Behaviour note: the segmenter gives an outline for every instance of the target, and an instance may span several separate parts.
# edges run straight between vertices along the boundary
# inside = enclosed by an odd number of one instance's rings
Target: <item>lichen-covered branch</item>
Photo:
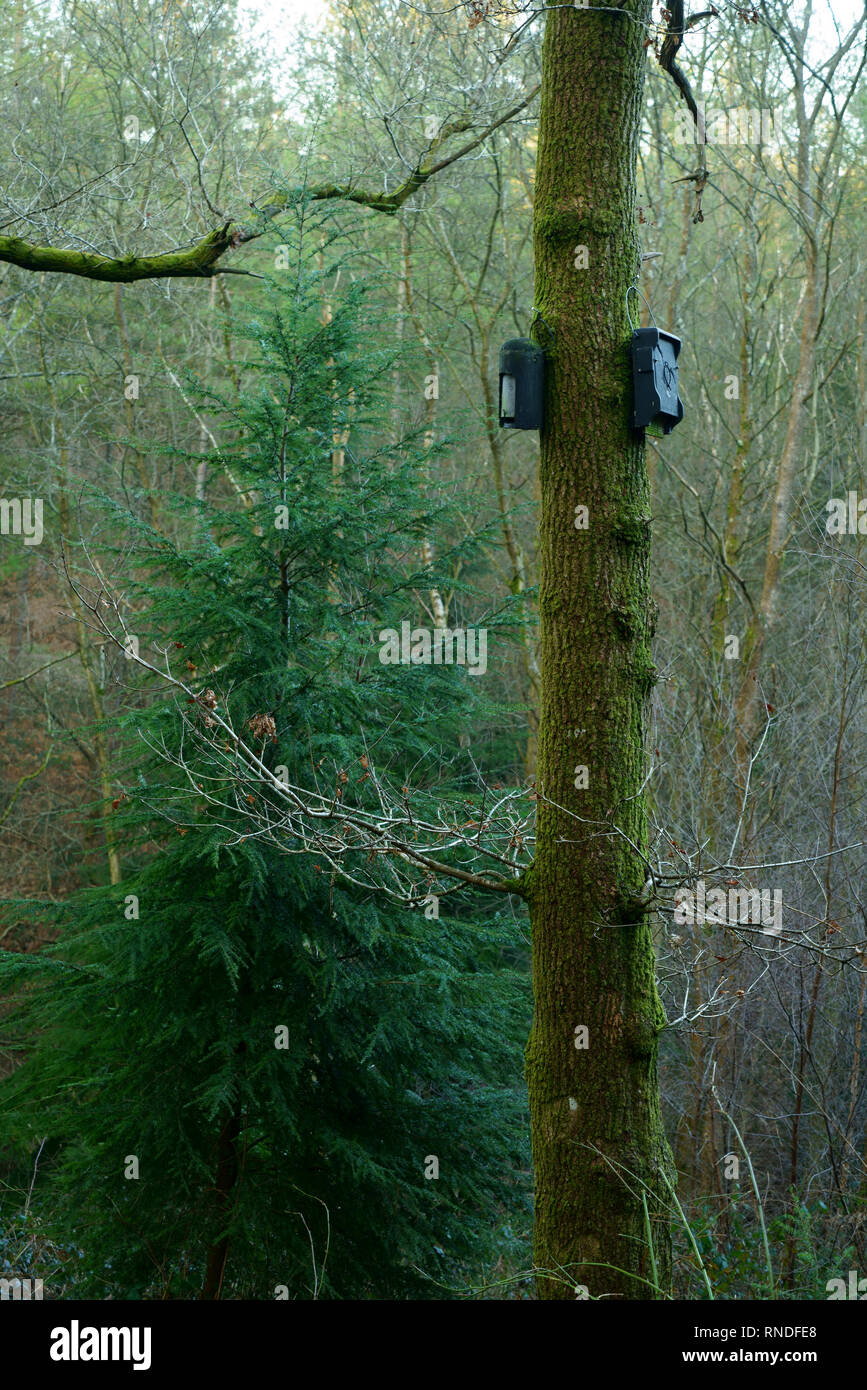
[[[100,254],[50,246],[39,246],[18,237],[0,236],[0,261],[39,273],[65,273],[99,281],[128,283],[146,279],[211,277],[217,274],[248,272],[221,264],[224,254],[262,236],[273,218],[286,209],[297,195],[313,201],[343,200],[392,215],[435,175],[481,146],[490,134],[520,113],[540,91],[538,83],[527,96],[485,127],[481,132],[449,154],[441,154],[449,140],[474,128],[473,118],[448,123],[430,142],[410,175],[391,193],[365,191],[348,184],[330,184],[272,194],[262,207],[254,207],[254,219],[246,223],[229,221],[189,247],[151,256],[106,257]]]

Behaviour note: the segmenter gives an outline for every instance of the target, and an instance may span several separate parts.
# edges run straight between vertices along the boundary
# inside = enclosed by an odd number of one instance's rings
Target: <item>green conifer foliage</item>
[[[505,901],[473,890],[442,898],[439,921],[340,878],[290,837],[277,845],[256,834],[244,812],[269,794],[240,775],[224,732],[208,725],[208,702],[190,705],[128,662],[117,819],[124,865],[121,885],[88,889],[65,907],[60,941],[37,956],[2,955],[2,989],[13,997],[1,1031],[25,1058],[0,1092],[5,1127],[26,1163],[47,1133],[31,1209],[66,1258],[57,1296],[105,1298],[446,1297],[480,1283],[500,1255],[513,1256],[529,1226],[522,1054],[531,1006],[520,929]],[[215,394],[191,381],[184,388],[219,426],[204,497],[177,494],[160,498],[172,525],[161,535],[104,498],[103,572],[124,572],[125,617],[144,655],[213,697],[270,768],[286,767],[292,781],[365,795],[366,749],[423,796],[453,805],[471,787],[473,771],[456,735],[486,718],[483,684],[458,667],[382,665],[376,633],[422,617],[414,594],[431,586],[420,570],[420,538],[435,530],[442,564],[448,566],[447,519],[425,500],[432,459],[414,440],[386,448],[391,354],[371,349],[364,290],[356,286],[323,325],[316,276],[300,254],[291,288],[273,289],[257,323],[240,393]],[[342,460],[335,466],[334,437],[346,438]]]

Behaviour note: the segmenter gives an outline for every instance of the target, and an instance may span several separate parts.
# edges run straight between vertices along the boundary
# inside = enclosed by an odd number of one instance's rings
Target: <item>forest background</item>
[[[93,979],[113,970],[112,1036],[91,1053],[62,1002],[41,1023],[66,1030],[63,1057],[44,1056],[16,1094],[0,1160],[0,1272],[38,1272],[72,1295],[273,1297],[276,1286],[307,1296],[529,1296],[530,1180],[521,1053],[531,1018],[528,925],[517,899],[461,891],[403,906],[370,880],[343,890],[315,854],[287,856],[259,815],[206,826],[178,818],[175,776],[201,767],[183,740],[231,697],[272,763],[321,769],[327,797],[368,772],[372,748],[384,747],[395,786],[411,778],[425,806],[454,806],[481,787],[533,794],[538,724],[536,436],[497,427],[497,348],[533,323],[532,218],[541,24],[488,8],[332,2],[314,32],[256,38],[234,4],[113,2],[5,9],[1,233],[105,255],[171,252],[256,205],[282,213],[214,277],[109,283],[2,267],[2,496],[44,499],[43,537],[1,537],[3,944],[33,971],[68,921]],[[867,957],[863,851],[865,480],[865,99],[857,62],[828,15],[725,7],[689,35],[689,78],[706,111],[710,173],[697,222],[693,135],[672,82],[650,57],[639,159],[639,238],[645,259],[631,312],[679,334],[683,425],[649,445],[657,615],[647,790],[654,846],[692,878],[780,892],[785,933],[777,943],[662,903],[653,928],[666,1020],[659,1047],[664,1119],[678,1174],[675,1293],[826,1298],[826,1281],[866,1267],[867,1087],[863,1035]],[[275,454],[264,446],[277,427],[265,400],[280,382],[298,390],[291,575],[301,629],[286,689],[278,555],[267,542]],[[262,1068],[271,1107],[245,1145],[245,1198],[222,1163],[239,1134],[214,1118],[237,1089],[252,1037],[288,1024],[303,1044],[290,1087]],[[485,674],[383,667],[376,634],[403,622],[488,630]],[[354,188],[392,190],[471,108],[474,148],[415,189],[391,216],[351,201]],[[136,672],[91,605],[103,585],[127,631],[200,702],[186,715],[178,688]],[[180,1093],[178,1131],[154,1139],[162,1183],[137,1193],[122,1167],[152,1117]],[[34,1036],[11,1015],[0,1026],[0,1066],[11,1082]],[[274,961],[301,988],[282,1014],[262,996]],[[141,1015],[160,1089],[140,1098],[144,1034],[116,1022]],[[225,905],[244,902],[245,949],[236,953]],[[107,1126],[118,1126],[122,1156],[102,1154]],[[71,1110],[67,1082],[75,1067],[85,1093]],[[294,1165],[274,1142],[278,1130],[296,1142]],[[359,641],[371,688],[355,676]],[[122,1195],[105,1198],[111,1163]]]

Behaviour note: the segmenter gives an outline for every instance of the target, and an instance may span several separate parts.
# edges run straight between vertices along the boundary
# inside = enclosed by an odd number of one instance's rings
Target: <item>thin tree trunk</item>
[[[239,1166],[237,1142],[241,1132],[243,1117],[240,1108],[236,1108],[225,1120],[220,1131],[217,1147],[217,1163],[214,1187],[219,1225],[224,1227],[229,1218],[232,1197],[239,1175]],[[218,1300],[220,1296],[229,1249],[230,1236],[226,1232],[208,1249],[205,1274],[200,1300]]]
[[[796,1240],[794,1219],[797,1202],[797,1188],[799,1173],[799,1146],[807,1064],[811,1059],[811,1050],[824,971],[824,955],[818,954],[811,992],[806,1031],[800,1047],[796,1077],[796,1091],[790,1143],[790,1170],[789,1175],[791,1228],[786,1248],[785,1280],[787,1288],[792,1289],[794,1282],[796,1250]],[[847,705],[849,690],[849,642],[852,625],[847,627],[843,666],[843,687],[841,691],[829,813],[828,852],[826,861],[824,890],[826,925],[822,939],[827,938],[831,911],[832,889],[831,877],[836,835],[837,808],[842,766],[843,744],[847,723]]]
[[[817,247],[811,236],[806,241],[806,274],[798,368],[794,384],[783,450],[777,474],[761,595],[755,616],[748,629],[743,653],[744,671],[735,706],[737,724],[735,746],[742,798],[746,789],[746,774],[761,716],[761,706],[759,678],[764,649],[778,612],[783,555],[790,536],[795,498],[795,482],[800,464],[807,400],[813,388],[819,304]]]
[[[75,622],[78,652],[87,685],[91,708],[95,723],[93,742],[101,803],[102,825],[110,881],[114,886],[122,881],[122,870],[110,808],[113,797],[110,756],[104,728],[106,716],[103,681],[95,667],[94,650],[89,637],[82,604],[73,586],[69,584],[68,591]],[[58,402],[54,384],[45,359],[43,338],[40,331],[38,340],[40,361],[50,397],[58,452],[58,466],[56,471],[58,512],[61,538],[65,541],[71,539],[72,527],[68,491],[68,454],[61,423],[63,416]]]
[[[402,272],[403,302],[411,317],[427,360],[428,370],[424,395],[425,425],[424,448],[429,451],[434,444],[439,380],[438,365],[433,347],[416,311],[412,283],[412,265],[411,242],[409,232],[404,223],[402,227],[402,252],[403,268]],[[433,586],[428,590],[434,626],[438,629],[446,629],[448,620],[447,608],[439,589]],[[421,551],[422,563],[429,572],[432,568],[435,554],[433,543],[428,536],[422,539]]]
[[[478,289],[474,290],[442,228],[443,247],[470,306],[478,334],[476,350],[484,414],[484,421],[493,467],[502,534],[510,566],[509,588],[512,593],[520,596],[527,588],[527,566],[524,551],[513,524],[511,491],[502,434],[499,427],[499,401],[492,385],[495,375],[491,361],[490,336],[493,325],[497,322],[506,297],[504,293],[492,314],[485,319],[482,314],[478,296]],[[529,612],[525,608],[521,636],[528,719],[528,729],[524,755],[525,774],[529,778],[534,776],[536,769],[540,675],[536,650],[536,636]]]
[[[127,434],[131,439],[136,433],[135,414],[131,400],[127,394],[128,381],[133,375],[133,361],[123,301],[123,284],[116,284],[114,291],[114,311],[123,356],[124,386],[124,415]],[[148,476],[143,457],[137,449],[131,446],[131,458],[145,496],[150,524],[157,530],[159,516],[157,503],[152,484]],[[127,447],[123,445],[121,457],[122,469]]]
[[[93,741],[101,803],[103,834],[110,881],[114,886],[122,881],[122,870],[110,808],[113,796],[109,750],[103,726],[106,718],[103,683],[95,669],[94,651],[88,635],[82,604],[74,588],[70,584],[68,591],[74,617],[79,657],[85,675],[95,727],[93,733]],[[62,535],[67,539],[72,533],[65,482],[65,447],[60,445],[61,465],[58,478],[58,511]]]

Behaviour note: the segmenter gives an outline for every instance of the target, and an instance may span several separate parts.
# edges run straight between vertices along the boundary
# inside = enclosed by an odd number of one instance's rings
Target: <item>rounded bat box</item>
[[[499,423],[502,428],[530,430],[542,429],[544,384],[544,351],[530,339],[518,338],[504,342],[499,355]]]

